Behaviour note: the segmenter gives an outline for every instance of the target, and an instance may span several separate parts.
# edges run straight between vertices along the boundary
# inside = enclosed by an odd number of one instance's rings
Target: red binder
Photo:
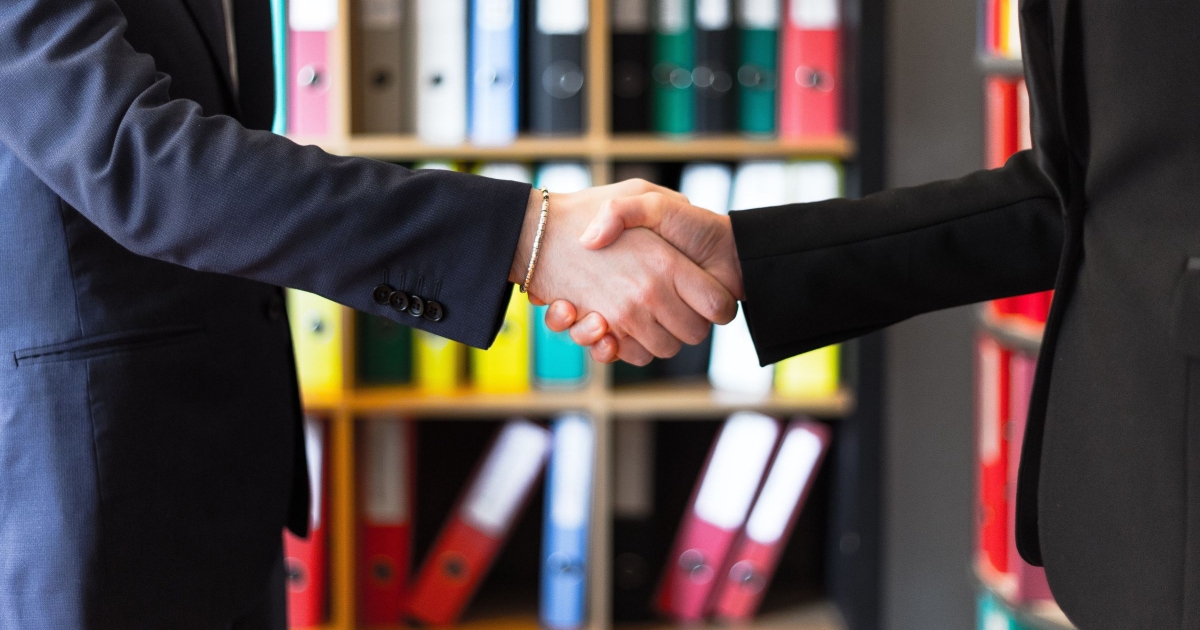
[[[1009,461],[1006,496],[1008,504],[1007,520],[1010,532],[1014,531],[1018,470],[1030,398],[1036,370],[1036,357],[1014,351],[1010,357],[1010,402]],[[1016,603],[1053,598],[1043,568],[1030,565],[1021,558],[1016,547],[1015,536],[1009,535],[1006,540],[1009,575],[1014,584],[1010,597]]]
[[[734,545],[721,575],[713,601],[712,611],[719,620],[735,622],[747,620],[754,615],[773,576],[780,556],[811,487],[829,445],[830,431],[825,425],[809,420],[797,420],[789,424],[743,531]]]
[[[834,135],[841,131],[842,72],[841,61],[841,9],[839,0],[789,0],[782,35],[779,129],[782,137],[791,138]]]
[[[409,616],[417,622],[437,626],[451,625],[457,620],[494,560],[544,467],[551,442],[550,431],[528,421],[516,420],[505,424],[469,485],[466,492],[444,526],[422,566],[411,590]]]
[[[1003,573],[1008,569],[1008,461],[1009,455],[1007,430],[1009,395],[1008,372],[1010,353],[989,337],[981,337],[978,343],[977,388],[978,440],[980,470],[979,477],[979,504],[978,527],[981,556],[988,562],[993,570]]]
[[[296,135],[324,135],[329,133],[331,72],[334,68],[329,59],[331,33],[336,26],[338,15],[338,0],[290,0],[288,4],[289,31],[287,40],[289,89],[288,98],[288,133]]]
[[[992,76],[986,80],[986,152],[985,167],[990,169],[1002,167],[1005,163],[1018,149],[1018,110],[1017,85],[1015,81],[1005,78]]]
[[[379,419],[366,422],[359,435],[363,454],[360,472],[362,495],[360,499],[362,539],[359,562],[359,591],[361,599],[362,623],[374,625],[401,624],[406,602],[406,588],[411,561],[412,515],[412,428],[410,423],[397,419]]]
[[[308,418],[305,423],[305,438],[312,497],[311,501],[310,530],[308,539],[301,539],[288,532],[284,533],[284,552],[288,591],[288,617],[292,627],[309,627],[318,625],[325,621],[328,589],[327,481],[328,476],[325,464],[325,428],[322,422]]]
[[[680,621],[696,621],[703,617],[710,596],[717,581],[717,572],[723,567],[728,553],[745,520],[779,436],[780,428],[778,421],[761,414],[741,411],[726,421],[711,450],[677,534],[656,598],[656,606],[663,614]]]

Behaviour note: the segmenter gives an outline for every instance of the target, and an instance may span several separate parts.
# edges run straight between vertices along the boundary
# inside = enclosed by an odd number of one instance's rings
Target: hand
[[[624,230],[641,227],[652,229],[721,282],[738,299],[744,299],[741,269],[729,218],[692,205],[682,195],[648,191],[637,196],[610,200],[602,208],[581,238],[581,243],[590,249],[603,248],[618,240]],[[636,347],[636,340],[619,339],[609,332],[603,317],[596,313],[590,313],[576,322],[578,313],[574,305],[557,301],[546,313],[546,322],[549,328],[559,332],[570,328],[572,339],[581,345],[590,346],[593,359],[606,362],[645,352]]]
[[[649,193],[673,197],[682,202],[682,196],[638,180],[567,194],[552,194],[548,221],[530,291],[539,303],[548,299],[565,300],[588,312],[595,312],[605,323],[606,332],[628,343],[620,358],[643,365],[654,356],[666,358],[678,353],[682,343],[697,344],[707,336],[710,322],[726,323],[736,315],[736,299],[723,285],[652,231],[636,228],[608,247],[585,248],[579,238],[604,204],[616,198]],[[541,209],[541,192],[533,191],[510,275],[510,281],[523,282]]]

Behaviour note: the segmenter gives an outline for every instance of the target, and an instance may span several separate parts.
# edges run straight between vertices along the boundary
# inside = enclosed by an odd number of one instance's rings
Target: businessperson
[[[381,162],[332,156],[269,133],[273,96],[268,0],[9,0],[0,4],[0,228],[0,385],[0,629],[284,629],[281,535],[284,526],[305,533],[308,495],[300,408],[281,285],[315,292],[349,306],[478,347],[489,346],[502,322],[513,282],[524,282],[535,249],[540,253],[530,288],[540,298],[565,298],[602,314],[640,342],[639,350],[666,357],[707,331],[706,320],[729,321],[737,304],[721,285],[647,229],[613,252],[582,249],[577,239],[603,199],[653,190],[639,181],[550,198],[550,216],[542,241],[536,239],[543,198],[528,186],[445,172],[414,172]]]
[[[585,240],[595,246],[612,240],[624,225],[649,225],[723,277],[733,292],[746,295],[742,306],[762,363],[856,336],[934,309],[1053,288],[1056,292],[1039,360],[1020,465],[1016,536],[1020,552],[1031,564],[1044,565],[1057,601],[1081,629],[1200,629],[1200,116],[1200,64],[1200,39],[1188,25],[1200,23],[1200,3],[1181,0],[1022,0],[1020,10],[1026,78],[1031,97],[1034,148],[1014,155],[1003,168],[946,181],[849,200],[737,212],[723,219],[662,197],[649,211],[637,204],[615,203]],[[604,318],[590,315],[579,321],[576,337],[586,343],[600,338]],[[560,329],[575,315],[568,305],[555,305]],[[594,352],[609,359],[616,339],[609,337]]]

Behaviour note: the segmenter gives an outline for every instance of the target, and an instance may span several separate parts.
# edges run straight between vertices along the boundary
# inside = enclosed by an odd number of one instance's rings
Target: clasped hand
[[[694,345],[708,337],[711,323],[726,324],[736,315],[737,300],[743,298],[741,273],[729,218],[691,205],[682,194],[641,180],[630,180],[569,194],[552,194],[549,217],[529,293],[535,305],[553,301],[545,316],[548,327],[558,333],[569,329],[574,342],[589,347],[594,360],[608,363],[619,359],[642,366],[655,357],[668,358],[678,353],[684,343]],[[509,279],[515,282],[524,280],[540,210],[541,194],[534,190]]]

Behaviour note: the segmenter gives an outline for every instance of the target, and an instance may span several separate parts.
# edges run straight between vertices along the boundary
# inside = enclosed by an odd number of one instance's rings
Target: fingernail
[[[589,224],[589,226],[581,236],[580,241],[585,244],[589,244],[595,241],[598,235],[599,229],[593,224]]]

